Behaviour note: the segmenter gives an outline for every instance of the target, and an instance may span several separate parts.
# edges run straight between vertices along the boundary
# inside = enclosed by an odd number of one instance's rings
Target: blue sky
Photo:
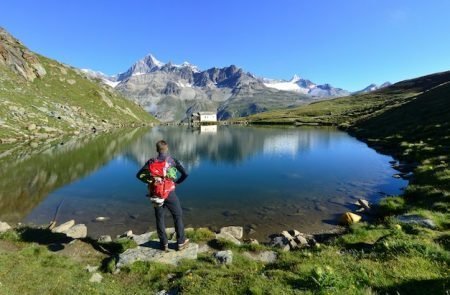
[[[224,1],[208,0],[108,1],[104,0],[52,1],[27,1],[3,0],[0,6],[0,24],[34,51],[74,66],[99,70],[111,75],[125,71],[132,63],[149,53],[153,53],[161,61],[178,63],[188,61],[204,69],[216,66],[220,67],[234,64],[259,76],[289,80],[295,73],[318,83],[327,83],[349,90],[358,90],[373,82],[396,81],[450,69],[450,1],[386,0],[318,0],[314,1],[288,0],[230,0]]]

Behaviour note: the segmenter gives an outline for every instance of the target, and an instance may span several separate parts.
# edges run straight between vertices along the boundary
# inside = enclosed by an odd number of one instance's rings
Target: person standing
[[[136,176],[137,178],[148,185],[149,189],[149,195],[153,204],[155,212],[158,237],[159,237],[161,250],[168,251],[168,240],[165,229],[164,211],[165,207],[169,210],[174,220],[175,229],[177,240],[177,250],[182,250],[188,245],[189,241],[185,236],[181,205],[175,192],[175,185],[181,184],[188,176],[185,169],[180,162],[169,155],[169,147],[166,141],[160,139],[156,144],[157,157],[149,159],[143,167],[138,172]],[[176,179],[177,174],[176,171],[180,174],[180,178]]]

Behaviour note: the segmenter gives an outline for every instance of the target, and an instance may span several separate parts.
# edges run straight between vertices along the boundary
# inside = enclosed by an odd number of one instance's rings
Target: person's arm
[[[136,175],[137,178],[141,181],[147,184],[150,183],[151,177],[151,175],[148,167],[149,163],[147,161],[144,166],[140,169]]]
[[[188,175],[185,169],[182,165],[178,160],[174,159],[175,164],[175,168],[177,169],[180,174],[180,177],[174,182],[177,184],[181,184],[188,176]]]

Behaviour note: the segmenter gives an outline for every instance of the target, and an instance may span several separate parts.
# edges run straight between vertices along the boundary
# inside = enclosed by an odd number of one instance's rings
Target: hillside
[[[32,52],[2,28],[0,28],[0,136],[2,143],[13,142],[25,138],[45,138],[67,133],[76,133],[90,130],[94,128],[98,130],[133,124],[138,125],[154,122],[156,120],[136,104],[127,100],[102,83],[88,78],[82,73],[71,67]]]
[[[254,115],[246,118],[249,122],[266,124],[273,123],[307,125],[339,125],[343,127],[355,125],[355,123],[378,115],[392,108],[396,108],[414,100],[422,93],[442,84],[450,81],[450,71],[398,82],[388,87],[373,92],[312,103],[308,105],[294,108],[277,110]]]

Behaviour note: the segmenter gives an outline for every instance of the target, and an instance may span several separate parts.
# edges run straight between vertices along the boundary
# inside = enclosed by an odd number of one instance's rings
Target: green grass
[[[33,54],[38,62],[45,68],[46,74],[42,77],[35,78],[32,82],[19,75],[4,64],[0,64],[0,119],[3,123],[0,129],[0,138],[4,139],[15,138],[23,139],[36,133],[44,133],[54,137],[64,133],[70,133],[76,131],[87,131],[94,126],[98,129],[109,129],[127,125],[139,126],[157,121],[138,105],[126,99],[110,88],[97,81],[87,78],[71,67],[37,54]],[[35,124],[37,128],[31,131],[26,128],[31,124]],[[10,50],[14,50],[21,46],[10,44]],[[55,131],[45,131],[53,127]]]

